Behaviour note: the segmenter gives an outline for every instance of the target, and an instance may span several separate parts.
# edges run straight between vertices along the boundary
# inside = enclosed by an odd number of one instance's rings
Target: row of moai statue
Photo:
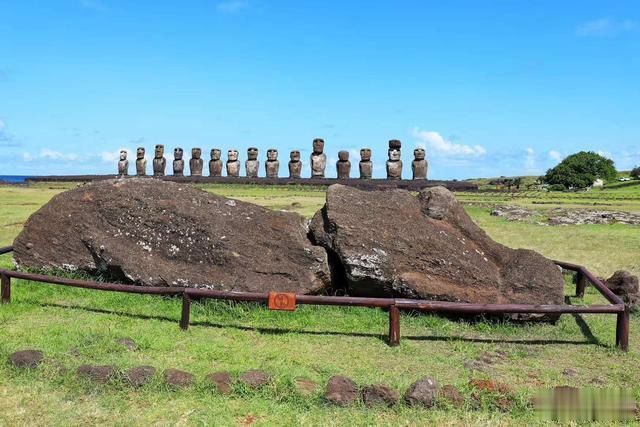
[[[401,140],[390,140],[386,165],[387,179],[401,179],[403,164],[401,158]],[[316,137],[313,141],[313,151],[310,157],[312,178],[325,178],[327,159],[324,149],[324,140]],[[414,152],[414,159],[412,163],[412,171],[413,179],[426,179],[428,168],[424,149],[418,147]],[[371,159],[372,150],[368,148],[360,149],[361,158],[359,164],[360,179],[372,179],[373,165]],[[245,163],[246,177],[258,177],[260,163],[258,159],[259,153],[258,148],[250,147],[247,151],[247,159]],[[268,149],[265,165],[266,178],[277,178],[279,174],[279,166],[278,153],[277,149]],[[349,159],[349,152],[343,150],[338,152],[338,160],[336,164],[338,179],[349,179],[351,172],[351,163]],[[232,149],[227,151],[226,175],[230,177],[240,177],[240,170],[239,151]],[[165,176],[166,160],[164,156],[164,146],[160,144],[155,146],[155,152],[153,162],[153,176]],[[200,148],[193,148],[189,162],[190,176],[203,176],[203,165],[202,152]],[[220,149],[215,148],[210,151],[209,171],[211,176],[222,176],[223,166]],[[290,151],[290,160],[288,164],[289,178],[301,178],[302,164],[299,150]],[[184,152],[182,148],[174,148],[173,176],[184,176]],[[144,147],[137,148],[136,175],[145,177],[147,166]],[[121,150],[120,155],[120,160],[118,164],[118,174],[123,177],[128,175],[129,164],[126,150]]]

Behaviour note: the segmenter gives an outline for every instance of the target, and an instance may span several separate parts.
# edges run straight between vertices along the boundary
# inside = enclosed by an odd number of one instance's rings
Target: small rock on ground
[[[440,391],[439,396],[450,404],[454,407],[459,408],[463,407],[465,401],[464,397],[455,386],[451,385],[444,385]]]
[[[576,370],[569,368],[564,370],[563,370],[562,374],[565,376],[570,377],[574,377],[578,375],[578,373]]]
[[[302,377],[294,379],[294,385],[297,392],[302,395],[307,396],[315,394],[318,390],[319,386],[316,382],[310,379]]]
[[[232,392],[232,379],[230,373],[226,372],[214,372],[206,376],[207,380],[211,382],[215,387],[218,392],[222,394],[228,394]]]
[[[341,406],[347,406],[352,404],[356,401],[358,393],[358,388],[354,381],[344,376],[333,376],[328,381],[325,392],[325,399],[330,403]]]
[[[140,387],[144,385],[150,381],[156,373],[156,369],[151,366],[139,366],[128,369],[124,374],[124,379],[131,385],[135,387]]]
[[[9,357],[9,363],[16,367],[20,368],[24,368],[31,369],[36,368],[42,361],[44,357],[43,352],[38,350],[23,350],[12,353]]]
[[[130,351],[134,351],[137,350],[137,345],[134,340],[133,340],[129,338],[121,338],[116,341],[116,342]]]
[[[365,405],[370,406],[384,405],[389,406],[395,405],[399,401],[400,397],[399,392],[383,384],[374,384],[364,388],[362,392],[362,398]]]
[[[191,386],[193,382],[193,375],[190,373],[176,369],[172,368],[165,370],[163,375],[166,383],[171,386],[177,388],[185,388]]]
[[[439,388],[437,382],[432,377],[423,377],[411,385],[404,396],[406,402],[411,406],[423,406],[429,408],[434,405]]]
[[[111,365],[104,365],[100,366],[94,365],[83,365],[78,368],[77,372],[79,376],[85,377],[96,383],[104,384],[108,382],[114,378],[117,371],[115,367]]]
[[[265,372],[260,370],[249,370],[243,374],[239,377],[240,382],[253,389],[257,389],[263,387],[271,381],[271,376]]]

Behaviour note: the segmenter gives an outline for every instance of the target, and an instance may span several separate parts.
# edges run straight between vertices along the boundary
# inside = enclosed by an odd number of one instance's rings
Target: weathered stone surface
[[[129,369],[125,371],[123,376],[125,381],[134,387],[141,387],[147,383],[152,379],[156,372],[155,368],[151,366],[137,366]]]
[[[240,382],[253,389],[257,389],[262,387],[268,384],[271,380],[271,376],[265,372],[260,370],[249,370],[241,375],[239,378]]]
[[[310,243],[304,218],[295,213],[271,211],[256,205],[228,199],[181,184],[149,179],[129,179],[96,182],[58,195],[31,217],[14,243],[16,261],[20,267],[41,268],[53,267],[105,273],[119,280],[144,285],[204,287],[225,290],[264,292],[271,291],[317,293],[330,281],[325,250]]]
[[[37,367],[43,360],[44,356],[42,351],[36,350],[23,350],[12,353],[9,357],[8,360],[10,364],[18,368],[23,368],[32,369]]]
[[[628,271],[624,270],[618,270],[610,278],[606,279],[605,284],[614,294],[618,295],[631,310],[635,311],[638,309],[638,305],[640,301],[640,293],[638,277],[633,275]]]
[[[110,381],[116,377],[117,370],[114,366],[110,365],[104,365],[100,366],[92,365],[83,365],[78,368],[77,372],[79,376],[85,377],[96,383],[104,384]]]
[[[325,399],[331,403],[340,406],[348,406],[354,403],[358,396],[358,388],[354,381],[344,376],[333,376],[328,381],[325,392]]]
[[[164,379],[167,384],[173,387],[178,388],[186,388],[191,386],[193,382],[193,374],[183,371],[176,369],[171,368],[165,370],[163,374]]]
[[[395,390],[384,384],[373,384],[375,385],[366,386],[362,391],[362,395],[363,403],[368,406],[380,406],[378,405],[393,406],[400,400],[400,394]]]
[[[429,408],[434,406],[439,388],[437,383],[432,377],[424,377],[412,384],[407,391],[404,397],[405,401],[411,406],[423,406]]]
[[[222,394],[228,394],[232,392],[232,378],[229,372],[215,372],[207,375],[206,379],[213,384],[217,391]]]
[[[325,207],[313,217],[310,228],[314,241],[328,249],[332,258],[337,258],[343,267],[333,270],[334,286],[345,286],[350,295],[377,297],[388,296],[482,303],[563,304],[563,279],[560,271],[553,262],[532,251],[523,249],[513,250],[491,240],[469,217],[451,193],[443,187],[423,189],[416,198],[404,190],[364,192],[351,187],[336,184],[328,188]]]

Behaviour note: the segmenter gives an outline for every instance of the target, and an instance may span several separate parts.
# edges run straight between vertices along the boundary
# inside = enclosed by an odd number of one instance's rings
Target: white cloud
[[[79,159],[78,155],[74,153],[70,153],[66,154],[47,148],[43,148],[40,153],[40,158],[52,160],[74,161]]]
[[[609,159],[613,159],[613,157],[611,153],[607,151],[599,150],[597,150],[596,153],[599,154],[599,155]]]
[[[535,154],[534,150],[530,147],[529,146],[526,150],[525,164],[525,168],[527,171],[536,170]]]
[[[457,144],[450,141],[441,136],[442,135],[435,131],[424,131],[416,127],[413,130],[412,134],[418,141],[417,145],[423,148],[428,149],[432,152],[440,154],[445,157],[459,158],[462,157],[480,157],[486,154],[486,149],[480,145],[475,145]]]
[[[616,20],[608,18],[601,18],[595,20],[589,21],[582,24],[576,29],[576,35],[583,37],[593,37],[612,36],[632,31],[638,28],[637,22],[630,20]]]
[[[550,150],[548,153],[548,157],[553,160],[557,162],[560,162],[563,158],[562,154],[558,151],[554,150]]]
[[[230,14],[236,13],[248,7],[250,3],[246,0],[228,0],[217,3],[216,7],[218,11],[223,13]]]

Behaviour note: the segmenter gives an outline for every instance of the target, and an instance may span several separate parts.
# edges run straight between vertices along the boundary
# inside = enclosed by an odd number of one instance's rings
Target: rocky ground
[[[556,208],[542,213],[517,206],[503,205],[505,206],[498,206],[491,211],[491,215],[505,218],[510,221],[521,221],[555,226],[560,225],[598,224],[603,225],[617,223],[633,225],[640,225],[640,213],[632,212],[580,209],[574,209]]]

